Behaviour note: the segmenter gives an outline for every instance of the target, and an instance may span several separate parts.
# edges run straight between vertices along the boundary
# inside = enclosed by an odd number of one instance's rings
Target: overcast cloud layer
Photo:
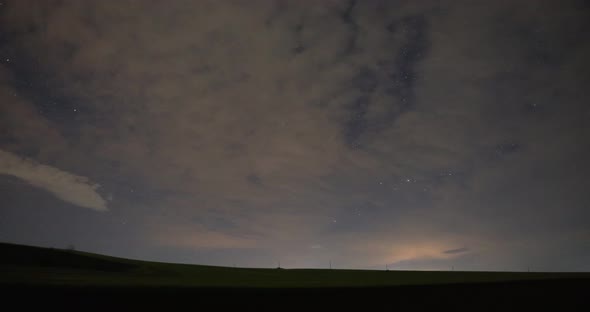
[[[337,267],[421,269],[512,270],[590,270],[590,195],[587,182],[590,154],[589,97],[590,67],[590,11],[584,1],[347,1],[215,1],[25,1],[2,1],[0,8],[0,151],[0,174],[17,176],[33,185],[0,178],[0,196],[7,198],[0,209],[0,240],[60,247],[75,243],[80,249],[148,259],[228,265],[262,266],[323,267],[330,261]],[[6,159],[26,159],[42,164],[48,174],[34,179],[12,173],[22,165],[6,166]],[[36,186],[64,200],[49,200]],[[103,215],[78,208],[106,209]],[[41,209],[53,212],[40,219]]]

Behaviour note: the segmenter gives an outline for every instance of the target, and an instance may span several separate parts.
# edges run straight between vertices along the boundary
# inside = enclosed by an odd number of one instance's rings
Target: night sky
[[[590,6],[588,1],[70,1],[0,1],[0,241],[61,248],[71,245],[80,250],[148,260],[251,267],[307,267],[364,268],[467,270],[590,270]]]

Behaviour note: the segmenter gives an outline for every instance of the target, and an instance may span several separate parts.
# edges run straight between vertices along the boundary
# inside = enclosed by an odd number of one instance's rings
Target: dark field
[[[323,306],[329,309],[338,307],[363,309],[369,307],[378,307],[383,311],[392,311],[402,308],[450,308],[462,310],[510,310],[517,307],[528,308],[566,308],[570,310],[589,308],[590,273],[491,272],[330,270],[318,269],[253,269],[160,263],[130,260],[80,252],[5,244],[0,244],[0,280],[3,302],[13,301],[21,306],[39,305],[69,310],[111,308],[116,306],[134,308],[164,308],[190,306],[201,308],[208,306],[277,310],[303,310]]]

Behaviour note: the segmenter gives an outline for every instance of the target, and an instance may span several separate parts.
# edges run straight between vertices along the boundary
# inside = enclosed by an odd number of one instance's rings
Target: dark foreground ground
[[[0,311],[7,311],[154,311],[398,311],[434,310],[447,311],[590,311],[590,273],[500,272],[453,272],[345,270],[269,269],[233,268],[138,261],[87,253],[0,243]]]
[[[150,287],[85,287],[63,286],[13,286],[5,285],[0,289],[3,305],[16,304],[19,310],[30,309],[48,311],[106,311],[141,311],[150,310],[173,311],[333,311],[414,311],[418,310],[463,311],[590,311],[590,280],[582,279],[556,280],[445,285],[402,286],[384,287],[306,288],[206,288]]]

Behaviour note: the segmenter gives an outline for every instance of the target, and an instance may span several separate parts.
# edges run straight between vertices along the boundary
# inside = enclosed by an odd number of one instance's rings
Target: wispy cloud
[[[91,209],[98,211],[108,211],[106,201],[97,191],[99,185],[91,182],[88,178],[70,173],[51,166],[38,163],[31,159],[23,158],[12,153],[0,150],[0,174],[13,176],[23,180],[36,187],[41,188],[51,193],[55,196],[65,201],[78,206]]]
[[[464,253],[470,251],[470,249],[466,247],[461,247],[463,248],[459,248],[447,250],[443,251],[444,254],[455,254]]]
[[[247,237],[234,234],[211,230],[201,227],[194,227],[173,226],[165,228],[160,228],[156,236],[155,241],[160,244],[166,246],[170,246],[184,248],[211,249],[231,249],[254,248],[259,247],[259,242],[255,239],[251,237]]]

